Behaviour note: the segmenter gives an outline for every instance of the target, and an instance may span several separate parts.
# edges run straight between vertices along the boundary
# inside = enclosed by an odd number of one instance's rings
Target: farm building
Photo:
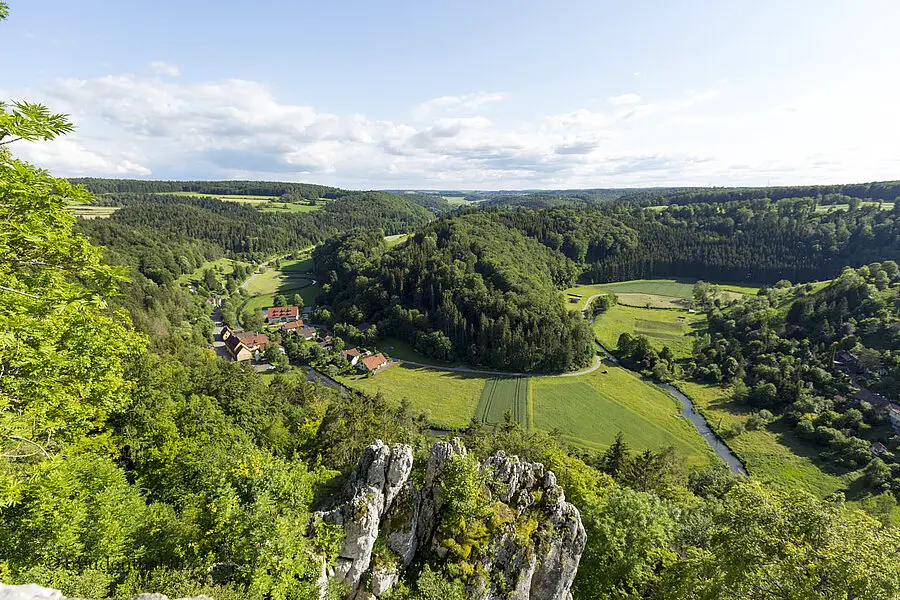
[[[252,351],[260,350],[264,349],[269,340],[268,336],[262,334],[258,334],[254,332],[242,332],[234,334],[234,335],[238,340]]]
[[[287,333],[292,331],[296,331],[304,327],[304,322],[302,319],[298,319],[298,320],[286,322],[282,324],[280,329],[283,333]]]
[[[280,323],[292,321],[297,321],[299,318],[299,308],[296,306],[283,306],[279,307],[270,307],[266,309],[266,316],[265,318],[268,323]]]
[[[247,346],[243,344],[237,336],[232,335],[225,339],[225,345],[234,360],[238,362],[247,362],[253,359],[254,353]]]
[[[381,353],[361,359],[357,364],[357,368],[364,372],[374,372],[388,364],[388,359]]]
[[[360,351],[356,348],[351,348],[343,351],[341,355],[344,359],[348,361],[350,365],[356,365],[361,357]]]

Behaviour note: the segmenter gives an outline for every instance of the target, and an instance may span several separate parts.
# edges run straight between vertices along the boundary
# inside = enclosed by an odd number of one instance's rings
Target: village
[[[313,311],[295,306],[274,306],[263,309],[265,333],[254,331],[244,331],[222,323],[218,314],[221,299],[210,297],[205,302],[215,308],[212,317],[215,324],[213,347],[221,357],[252,366],[257,372],[286,371],[291,361],[308,363],[320,368],[326,368],[333,373],[347,373],[356,372],[372,375],[392,365],[392,361],[381,352],[358,347],[345,347],[343,340],[333,336],[329,328],[304,321],[302,315],[311,315]]]

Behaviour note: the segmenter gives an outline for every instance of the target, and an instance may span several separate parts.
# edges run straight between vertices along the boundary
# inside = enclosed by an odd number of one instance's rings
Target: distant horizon
[[[895,117],[900,80],[893,76],[900,61],[900,3],[895,1],[763,0],[747,5],[712,0],[640,3],[562,0],[552,3],[462,0],[451,4],[386,2],[295,3],[284,0],[261,0],[250,7],[234,0],[140,3],[118,1],[10,0],[9,19],[0,24],[0,55],[6,56],[0,100],[24,98],[71,115],[77,130],[59,141],[15,144],[16,154],[61,176],[149,177],[166,180],[207,178],[308,181],[354,189],[554,189],[813,185],[805,181],[884,181],[900,174],[900,120]]]
[[[432,193],[451,192],[526,193],[555,192],[573,192],[597,190],[608,191],[633,190],[700,189],[752,189],[810,187],[827,187],[853,185],[868,185],[899,182],[900,179],[890,179],[867,181],[849,181],[826,183],[812,183],[757,185],[655,185],[610,187],[596,186],[561,188],[463,188],[456,187],[440,188],[430,188],[396,187],[386,188],[333,185],[304,180],[295,181],[287,180],[255,178],[251,179],[241,178],[209,178],[169,179],[146,177],[67,176],[66,179],[94,179],[111,180],[185,183],[198,182],[249,182],[312,185],[348,190],[392,192],[413,192]]]

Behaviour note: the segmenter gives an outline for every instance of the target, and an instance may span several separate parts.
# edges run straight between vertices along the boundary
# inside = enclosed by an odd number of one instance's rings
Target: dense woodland
[[[114,201],[123,207],[111,216],[109,222],[146,231],[150,230],[180,239],[186,238],[211,242],[231,255],[243,257],[259,257],[311,246],[335,234],[356,227],[381,228],[389,235],[400,233],[424,225],[434,216],[429,211],[403,197],[381,192],[345,193],[317,211],[306,213],[276,213],[262,212],[250,206],[218,199],[154,194],[114,196]],[[92,225],[84,225],[89,232]]]
[[[560,301],[556,291],[574,283],[580,271],[576,263],[505,223],[502,212],[477,211],[437,221],[415,234],[410,240],[388,253],[380,237],[352,231],[318,247],[313,255],[319,277],[326,285],[326,297],[338,321],[353,324],[378,321],[378,329],[410,341],[426,355],[442,360],[463,358],[475,364],[520,371],[542,370],[559,371],[586,365],[593,354],[591,333],[581,316],[569,312]]]

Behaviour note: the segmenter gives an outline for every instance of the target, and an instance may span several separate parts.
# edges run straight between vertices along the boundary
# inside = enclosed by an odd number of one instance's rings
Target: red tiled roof
[[[372,370],[376,369],[387,361],[383,354],[379,353],[378,354],[362,359],[362,363],[367,369]]]
[[[345,356],[350,357],[356,357],[360,356],[360,351],[356,348],[349,348],[351,349],[346,349],[343,353]]]
[[[272,319],[295,318],[299,316],[299,310],[297,306],[283,306],[281,307],[270,307],[266,309],[266,319]]]
[[[293,321],[285,323],[281,326],[288,331],[300,328],[304,326],[304,322],[301,318],[296,321]]]
[[[252,350],[256,347],[266,345],[269,340],[268,336],[263,334],[258,334],[254,332],[243,332],[235,334],[235,337],[242,343]]]

